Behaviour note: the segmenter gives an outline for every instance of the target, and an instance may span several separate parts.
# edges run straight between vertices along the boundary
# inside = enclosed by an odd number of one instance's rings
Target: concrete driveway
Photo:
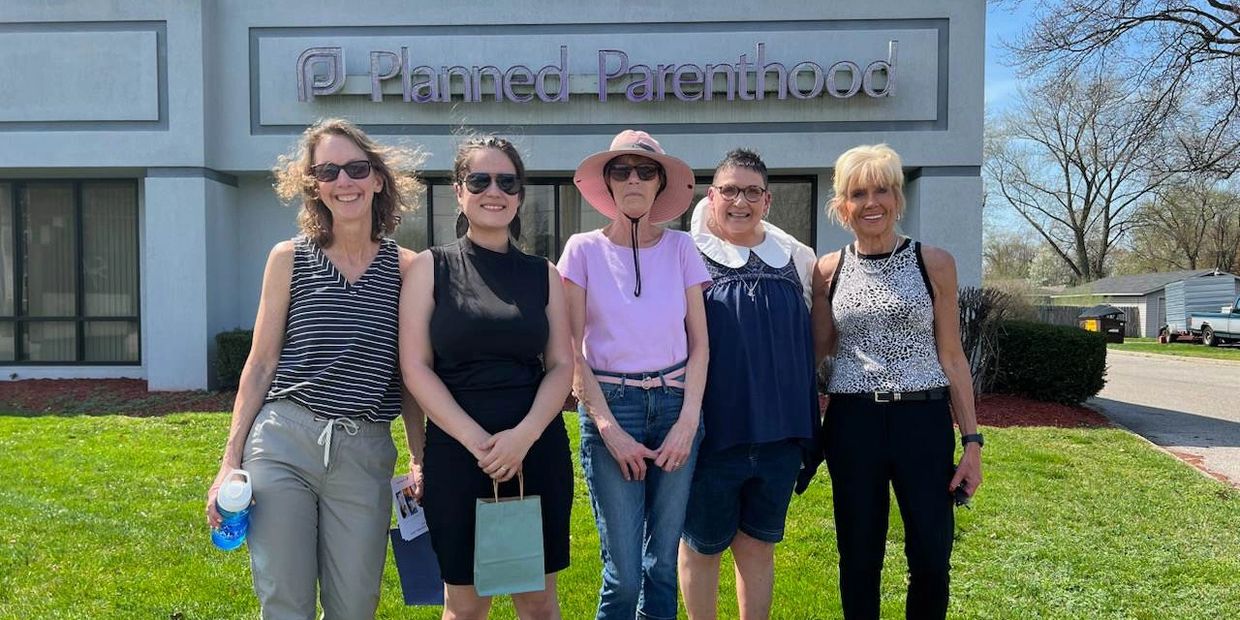
[[[1233,362],[1118,352],[1110,350],[1108,354],[1107,386],[1088,403],[1099,408],[1108,418],[1155,443],[1216,478],[1240,488],[1240,363]]]

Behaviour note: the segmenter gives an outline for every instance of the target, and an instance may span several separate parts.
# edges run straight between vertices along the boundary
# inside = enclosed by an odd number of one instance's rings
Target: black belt
[[[949,387],[940,387],[927,390],[906,392],[884,392],[880,391],[861,393],[836,393],[830,394],[830,398],[862,399],[879,403],[890,403],[945,400],[950,398]]]

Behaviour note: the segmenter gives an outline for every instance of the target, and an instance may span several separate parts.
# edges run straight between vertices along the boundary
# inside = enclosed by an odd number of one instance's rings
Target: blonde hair
[[[859,186],[884,187],[891,189],[895,194],[897,220],[902,218],[905,210],[905,197],[903,191],[904,178],[900,156],[886,144],[856,146],[843,153],[836,161],[834,169],[833,188],[834,194],[827,206],[828,215],[843,228],[851,230],[851,226],[847,220],[846,204],[849,191]]]
[[[321,119],[306,129],[291,152],[280,156],[273,170],[276,194],[286,203],[302,200],[298,220],[300,231],[321,247],[329,247],[333,240],[331,212],[318,196],[317,181],[311,172],[315,149],[325,137],[332,135],[345,137],[355,144],[365,155],[372,166],[372,173],[380,177],[382,188],[375,194],[372,204],[372,240],[377,241],[394,233],[400,222],[401,214],[416,209],[424,185],[417,175],[416,168],[424,162],[425,156],[420,152],[406,148],[382,146],[351,122],[337,118]]]

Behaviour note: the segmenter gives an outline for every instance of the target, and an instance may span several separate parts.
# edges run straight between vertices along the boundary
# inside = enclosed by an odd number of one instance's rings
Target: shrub
[[[217,352],[216,357],[216,373],[220,388],[234,388],[238,386],[241,373],[250,351],[253,331],[237,329],[232,331],[222,332],[216,335]]]
[[[994,383],[995,358],[999,326],[1002,321],[1011,318],[1011,311],[1015,298],[999,289],[966,287],[959,290],[958,297],[962,346],[969,363],[975,394],[987,392]]]
[[[1000,325],[996,358],[995,391],[1030,397],[1039,400],[1071,404],[1077,404],[1098,393],[1105,384],[1106,347],[1104,334],[1082,330],[1076,327],[1060,326],[1021,321],[1005,321]]]

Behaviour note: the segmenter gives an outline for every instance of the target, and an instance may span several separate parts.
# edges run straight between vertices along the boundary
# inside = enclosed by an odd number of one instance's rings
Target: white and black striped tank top
[[[358,418],[373,422],[391,421],[399,416],[401,407],[400,375],[398,371],[398,305],[401,283],[398,246],[392,239],[383,239],[376,257],[355,283],[349,283],[318,246],[303,235],[294,239],[295,252],[285,338],[275,377],[267,396],[268,401],[286,398],[325,418]]]
[[[892,254],[859,255],[852,244],[843,250],[828,295],[837,332],[837,350],[828,389],[829,393],[903,392],[918,391],[947,386],[948,381],[938,359],[934,330],[933,289],[927,274],[919,243],[906,239]]]

